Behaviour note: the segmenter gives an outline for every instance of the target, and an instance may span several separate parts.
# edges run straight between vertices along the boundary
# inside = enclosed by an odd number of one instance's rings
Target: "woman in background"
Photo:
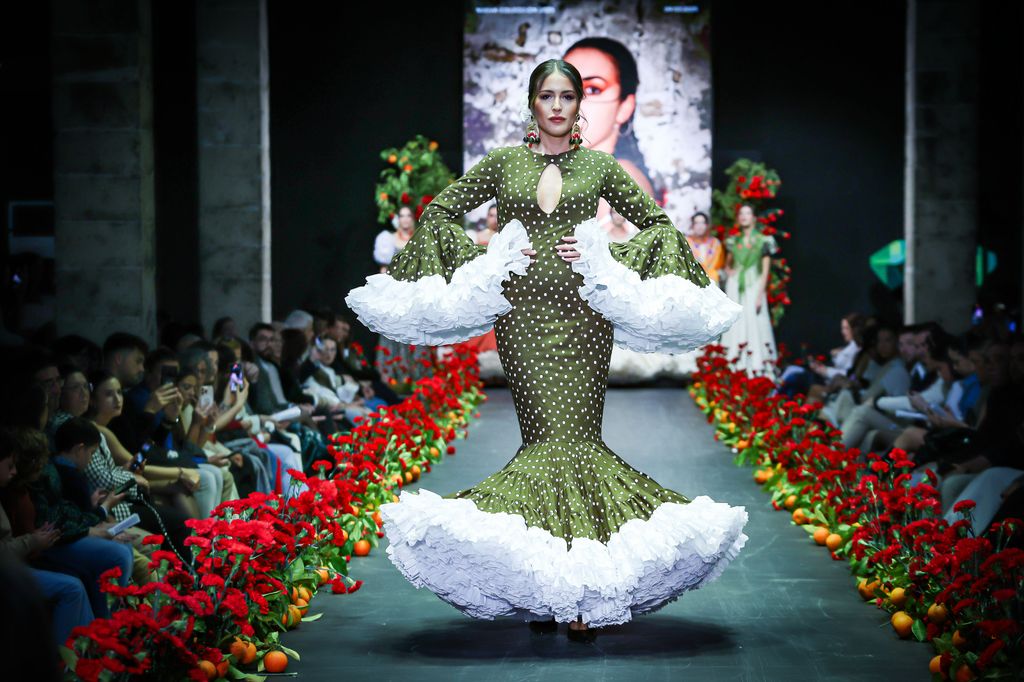
[[[773,237],[765,234],[758,228],[753,206],[745,204],[740,206],[737,217],[740,234],[726,238],[727,257],[725,270],[727,278],[725,290],[728,297],[742,305],[743,312],[739,320],[722,335],[721,344],[725,346],[730,357],[739,356],[737,367],[753,376],[768,376],[774,379],[777,351],[766,292],[770,274],[771,256],[779,250]]]
[[[375,362],[385,382],[390,383],[392,379],[397,382],[403,382],[407,378],[411,383],[432,373],[433,357],[429,347],[420,347],[399,343],[381,335],[378,344]],[[374,246],[374,258],[380,267],[380,273],[387,273],[392,260],[412,238],[415,231],[416,221],[411,208],[404,206],[399,208],[394,223],[396,228],[395,232],[385,229],[378,234]]]
[[[720,283],[720,276],[719,271],[725,263],[725,250],[720,240],[709,233],[709,219],[706,213],[698,212],[691,217],[690,232],[686,237],[693,253],[704,269],[710,279],[716,283]]]

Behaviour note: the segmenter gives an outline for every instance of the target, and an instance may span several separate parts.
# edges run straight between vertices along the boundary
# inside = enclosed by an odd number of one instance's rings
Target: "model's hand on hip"
[[[555,247],[562,259],[568,262],[572,262],[580,258],[580,253],[576,251],[573,244],[577,241],[576,237],[568,235],[561,237],[561,239],[568,243],[558,244]]]

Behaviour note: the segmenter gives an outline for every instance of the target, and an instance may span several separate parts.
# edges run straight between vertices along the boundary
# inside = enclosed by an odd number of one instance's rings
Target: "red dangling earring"
[[[531,115],[530,122],[527,127],[527,131],[523,138],[523,140],[530,148],[539,143],[539,131],[535,117]]]
[[[582,142],[581,132],[579,124],[579,116],[578,114],[571,130],[570,141],[570,145],[574,148],[578,148]]]

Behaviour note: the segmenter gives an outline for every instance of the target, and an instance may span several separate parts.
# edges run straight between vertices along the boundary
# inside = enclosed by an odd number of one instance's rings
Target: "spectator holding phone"
[[[133,462],[149,441],[137,444],[134,451],[129,450],[107,426],[122,413],[124,402],[119,380],[101,369],[89,377],[88,385],[92,389],[86,414],[100,433],[100,444],[86,471],[95,485],[115,489],[134,479],[136,486],[127,488],[129,512],[140,515],[140,526],[155,533],[165,530],[165,544],[187,557],[184,539],[190,535],[184,520],[195,517],[193,513],[194,506],[185,501],[201,484],[199,472],[186,464],[170,464],[159,446],[151,446],[141,466],[132,467]],[[155,497],[166,497],[172,505],[156,505],[152,503]],[[116,518],[121,521],[125,517],[119,506],[114,509]]]
[[[93,613],[86,590],[80,578],[62,573],[34,568],[31,573],[46,599],[53,603],[52,632],[58,646],[63,645],[74,627],[88,625],[93,619]],[[7,515],[0,505],[0,557],[25,562],[33,555],[54,546],[60,537],[60,531],[51,523],[47,523],[32,532],[15,536]],[[8,430],[4,429],[0,431],[0,490],[6,489],[17,473],[15,454],[15,442]]]
[[[45,463],[39,478],[28,487],[35,512],[37,528],[49,523],[60,532],[60,537],[54,545],[40,553],[34,562],[37,567],[77,575],[87,590],[94,615],[101,618],[110,616],[105,596],[99,589],[99,576],[112,567],[121,568],[120,585],[126,585],[132,572],[134,558],[130,545],[111,537],[107,531],[115,524],[109,509],[122,500],[123,496],[110,495],[108,491],[91,491],[82,471],[101,441],[98,430],[87,421],[75,417],[59,427],[55,436],[57,455]],[[40,433],[41,445],[46,448],[45,437]]]

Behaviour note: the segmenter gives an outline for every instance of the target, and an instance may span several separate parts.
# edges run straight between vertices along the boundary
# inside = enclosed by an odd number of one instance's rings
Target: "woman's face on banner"
[[[598,147],[602,142],[609,141],[613,150],[619,133],[619,127],[631,118],[635,109],[635,96],[631,94],[620,102],[621,92],[617,65],[610,56],[596,48],[577,48],[567,53],[563,58],[578,70],[583,80],[584,98],[581,109],[587,123],[583,129],[586,147]]]

